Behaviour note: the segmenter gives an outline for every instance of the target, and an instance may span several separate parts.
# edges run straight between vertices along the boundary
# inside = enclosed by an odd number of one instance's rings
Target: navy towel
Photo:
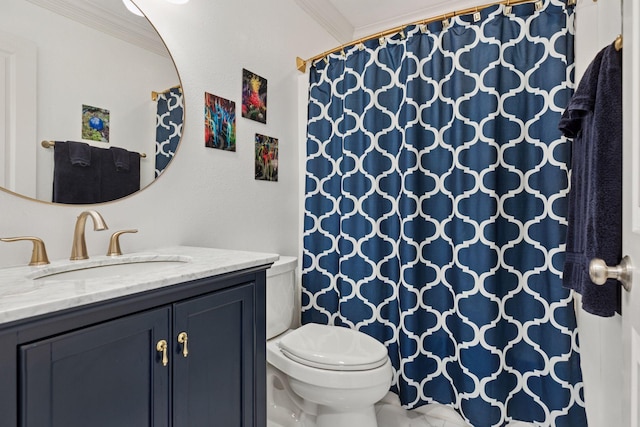
[[[111,147],[109,150],[112,152],[113,160],[115,167],[117,171],[129,171],[130,165],[130,152],[124,149],[116,147]]]
[[[112,147],[107,150],[101,150],[102,169],[101,190],[101,196],[103,202],[119,199],[140,190],[140,154],[120,148]]]
[[[591,258],[601,258],[610,266],[618,265],[622,256],[622,53],[610,45],[599,52],[586,71],[558,126],[566,137],[573,138],[571,166],[571,190],[569,194],[566,256],[563,274],[563,285],[582,294],[582,305],[584,310],[596,315],[608,317],[621,312],[621,284],[611,279],[601,286],[595,284],[589,279],[588,268]]]
[[[90,204],[111,201],[130,195],[140,189],[140,155],[121,148],[113,147],[106,149],[91,146],[84,143],[68,141],[64,142],[56,142],[54,149],[54,159],[53,202],[71,204]]]
[[[53,194],[52,201],[56,203],[77,204],[90,204],[100,202],[100,183],[101,179],[99,167],[91,162],[91,153],[92,147],[85,143],[56,141],[54,148],[54,163]]]
[[[71,164],[78,166],[87,167],[91,165],[91,147],[89,144],[71,141],[67,141],[69,156]]]

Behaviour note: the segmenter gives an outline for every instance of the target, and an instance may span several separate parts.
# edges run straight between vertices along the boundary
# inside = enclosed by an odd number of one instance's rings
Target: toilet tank
[[[296,276],[297,258],[282,256],[266,271],[266,318],[267,324],[266,337],[269,339],[280,334],[288,329],[292,327],[296,313]]]

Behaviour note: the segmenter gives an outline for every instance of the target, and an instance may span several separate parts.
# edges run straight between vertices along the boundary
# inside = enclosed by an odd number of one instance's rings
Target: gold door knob
[[[589,275],[592,282],[598,285],[604,285],[608,279],[615,279],[621,282],[622,285],[627,292],[631,291],[632,277],[632,272],[633,268],[629,257],[625,256],[621,261],[619,265],[612,267],[607,266],[604,260],[597,258],[592,259],[589,265]]]
[[[186,332],[182,332],[178,335],[177,339],[178,343],[182,344],[182,353],[185,358],[188,356],[188,336]]]
[[[168,345],[166,340],[159,340],[156,345],[156,349],[162,356],[162,362],[163,366],[167,366],[168,364]]]

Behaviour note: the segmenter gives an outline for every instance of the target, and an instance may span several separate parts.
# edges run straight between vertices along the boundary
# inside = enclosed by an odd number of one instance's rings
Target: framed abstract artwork
[[[205,92],[205,106],[204,110],[205,132],[205,146],[228,151],[236,151],[236,137],[235,102]]]
[[[242,117],[257,121],[262,123],[266,123],[267,117],[267,80],[243,68],[242,87]]]
[[[82,104],[82,139],[104,142],[109,142],[110,120],[110,114],[109,110]]]
[[[260,134],[255,134],[255,180],[272,181],[278,181],[278,139]]]

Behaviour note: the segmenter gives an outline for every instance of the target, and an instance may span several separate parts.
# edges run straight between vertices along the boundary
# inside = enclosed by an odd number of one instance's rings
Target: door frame
[[[634,264],[640,266],[640,102],[640,41],[640,3],[636,1],[623,1],[623,121],[624,125],[623,139],[623,253],[630,255]],[[638,268],[634,272],[635,278],[631,292],[623,292],[622,298],[623,390],[621,400],[624,426],[638,427],[640,415],[639,392],[640,382],[638,377],[640,370],[640,298],[638,291],[640,285]]]
[[[0,168],[0,187],[4,188],[27,197],[36,198],[37,174],[36,159],[37,149],[37,48],[33,42],[8,33],[0,32],[0,154],[2,154]]]

